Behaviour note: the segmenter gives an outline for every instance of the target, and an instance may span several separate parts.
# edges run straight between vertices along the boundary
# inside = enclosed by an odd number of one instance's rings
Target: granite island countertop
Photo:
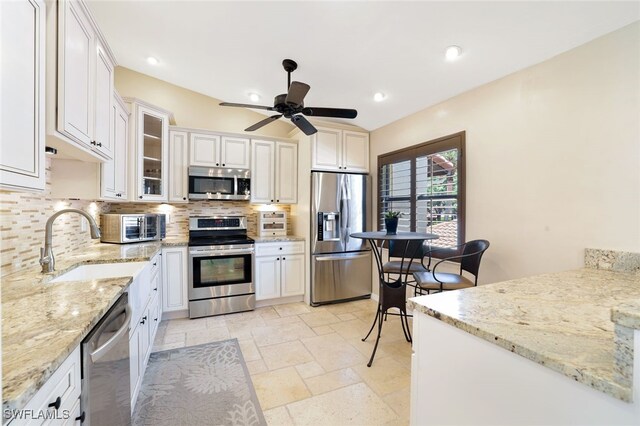
[[[624,350],[625,343],[620,337],[619,324],[640,325],[640,271],[622,272],[586,268],[578,270],[547,274],[485,285],[473,288],[418,297],[409,299],[409,307],[440,320],[563,374],[571,378],[624,401],[632,401],[632,377],[633,355]]]
[[[258,236],[252,235],[251,238],[253,238],[256,243],[282,242],[305,241],[305,238],[303,237],[293,235],[279,236]]]
[[[21,409],[87,335],[128,286],[131,282],[131,277],[49,283],[51,279],[83,264],[149,261],[163,246],[157,242],[124,245],[110,244],[97,244],[81,251],[56,255],[56,272],[42,275],[39,267],[30,268],[2,277],[2,362],[3,410]]]

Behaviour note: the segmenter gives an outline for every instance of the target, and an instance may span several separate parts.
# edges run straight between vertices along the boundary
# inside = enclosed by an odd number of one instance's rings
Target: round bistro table
[[[399,315],[405,337],[408,342],[412,342],[406,310],[406,285],[411,264],[418,250],[422,244],[409,244],[413,242],[431,240],[439,238],[438,235],[428,233],[408,232],[399,232],[395,234],[388,234],[384,231],[376,232],[363,232],[350,234],[351,238],[367,239],[372,249],[377,265],[379,276],[379,299],[375,318],[369,331],[362,341],[366,341],[377,323],[378,329],[376,340],[372,354],[367,366],[371,366],[378,346],[385,314],[389,315]],[[394,241],[405,244],[400,269],[404,270],[405,262],[407,272],[398,274],[398,278],[394,280],[385,280],[383,268],[382,251],[386,241]],[[397,308],[401,313],[397,314],[387,312],[391,308]],[[376,244],[377,241],[384,241],[381,245]]]

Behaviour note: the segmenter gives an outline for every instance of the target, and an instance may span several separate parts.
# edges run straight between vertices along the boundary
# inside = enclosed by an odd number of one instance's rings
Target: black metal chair
[[[418,272],[425,272],[430,270],[424,264],[425,255],[427,251],[422,241],[389,241],[389,261],[383,264],[383,272],[389,276],[389,274],[407,274],[407,269],[410,274]],[[398,260],[390,260],[393,258],[405,258],[404,264]],[[408,280],[407,284],[413,287],[415,282]]]
[[[431,265],[432,254],[440,250],[450,250],[458,248],[460,254],[445,257],[435,263],[431,269],[427,271],[414,272],[413,275],[416,283],[415,290],[416,295],[429,294],[432,292],[439,292],[472,287],[477,286],[479,269],[482,256],[488,248],[490,244],[488,240],[473,240],[455,247],[449,247],[441,249],[434,249],[427,251],[426,256],[429,257],[428,269]],[[460,261],[460,269],[459,273],[453,273],[437,272],[438,266],[447,261]],[[472,280],[463,275],[463,271],[470,273],[474,279]]]

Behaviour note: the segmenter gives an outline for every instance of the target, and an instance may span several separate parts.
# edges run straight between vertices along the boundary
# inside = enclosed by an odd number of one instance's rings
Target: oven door
[[[254,293],[253,274],[253,264],[254,248],[209,249],[194,247],[190,247],[189,256],[189,301]]]
[[[121,231],[121,242],[130,242],[139,241],[144,238],[144,224],[142,216],[123,216],[121,220],[122,220]]]

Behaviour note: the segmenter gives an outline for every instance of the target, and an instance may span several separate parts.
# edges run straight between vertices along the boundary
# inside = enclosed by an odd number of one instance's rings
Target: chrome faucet
[[[63,209],[53,214],[46,222],[45,237],[45,245],[40,252],[41,254],[39,262],[42,267],[42,273],[54,272],[55,268],[55,260],[52,249],[52,229],[53,223],[57,217],[65,213],[76,213],[82,215],[88,220],[90,227],[91,239],[97,239],[101,237],[100,230],[93,217],[83,210],[77,209]]]

